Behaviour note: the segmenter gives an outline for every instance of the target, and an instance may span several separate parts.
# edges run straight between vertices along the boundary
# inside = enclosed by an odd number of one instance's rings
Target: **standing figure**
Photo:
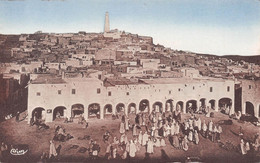
[[[195,130],[194,133],[194,140],[195,144],[198,144],[199,142],[199,136],[197,130]]]
[[[143,135],[142,142],[142,146],[145,146],[146,145],[148,140],[148,135],[146,131]]]
[[[188,149],[188,142],[187,135],[185,135],[182,141],[182,147],[184,151],[187,151]]]
[[[120,124],[120,128],[119,132],[122,134],[126,133],[125,132],[125,126],[124,122],[121,122]]]
[[[52,139],[50,142],[49,158],[56,157],[57,155],[57,153],[54,142],[53,141]]]
[[[138,135],[137,132],[137,125],[135,123],[133,126],[133,137],[137,136]]]
[[[241,151],[242,155],[243,155],[247,154],[246,147],[245,149],[245,144],[243,139],[241,139],[240,146]]]
[[[136,152],[137,150],[136,151],[136,146],[133,141],[134,140],[130,140],[130,147],[128,148],[130,148],[129,152],[129,156],[132,158],[135,157]]]
[[[189,141],[193,141],[193,132],[191,131],[189,131],[188,139]]]
[[[153,141],[149,138],[148,142],[147,143],[147,153],[152,154],[153,154],[154,150],[153,152]]]
[[[139,144],[142,144],[142,137],[143,139],[142,131],[140,131],[138,136],[138,140]]]

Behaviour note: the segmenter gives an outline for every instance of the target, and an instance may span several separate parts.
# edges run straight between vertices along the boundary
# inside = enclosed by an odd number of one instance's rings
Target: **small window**
[[[129,92],[127,92],[126,95],[129,95]]]
[[[169,91],[169,94],[171,94],[171,91]]]
[[[179,87],[178,91],[180,92],[181,90]]]
[[[110,90],[108,93],[108,96],[112,96],[110,95],[112,94]]]
[[[213,92],[213,87],[210,87],[210,92]]]
[[[230,90],[230,86],[228,86],[227,89],[228,93]]]
[[[72,89],[72,94],[76,94],[76,89]]]
[[[249,85],[249,89],[252,89],[252,85]]]
[[[41,96],[41,93],[39,92],[36,93],[37,96]]]
[[[97,89],[97,94],[100,94],[101,92],[100,88]]]
[[[61,90],[58,90],[58,94],[61,94]]]

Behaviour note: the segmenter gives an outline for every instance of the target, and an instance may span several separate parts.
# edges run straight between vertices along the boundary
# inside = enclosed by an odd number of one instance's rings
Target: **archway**
[[[245,110],[247,115],[248,114],[251,116],[255,116],[254,109],[254,105],[250,102],[247,101],[246,104],[246,110]]]
[[[196,112],[197,108],[197,101],[195,100],[190,100],[186,102],[186,112],[189,113],[187,112],[192,113]]]
[[[74,117],[76,118],[80,116],[83,116],[84,112],[84,105],[82,104],[74,104],[73,106],[72,104],[71,111],[71,117],[75,118]]]
[[[122,103],[120,103],[116,105],[116,113],[120,114],[124,114],[125,112],[124,113],[125,109],[125,105]]]
[[[210,108],[214,110],[215,108],[215,106],[216,100],[211,100],[209,101],[210,107]]]
[[[220,99],[218,105],[219,103],[219,107],[221,111],[222,112],[226,114],[229,114],[230,112],[230,111],[232,104],[232,100],[229,98],[222,98]]]
[[[166,101],[165,107],[165,111],[168,112],[173,112],[174,108],[173,104],[173,100],[170,99]]]
[[[107,115],[108,113],[108,115],[112,114],[112,105],[110,104],[108,104],[104,106],[104,114]]]
[[[91,118],[100,118],[100,104],[96,103],[93,103],[89,105],[88,110],[88,117]]]
[[[199,107],[205,108],[206,106],[206,100],[207,99],[204,98],[200,99],[200,103]]]
[[[45,109],[41,107],[39,107],[35,108],[32,112],[32,119],[33,119],[36,120],[34,119],[40,120],[44,120],[45,116]]]
[[[150,110],[149,101],[145,99],[143,100],[141,100],[139,104],[139,111],[142,112],[149,112]]]
[[[134,103],[130,103],[128,106],[128,114],[136,114],[136,104]]]
[[[162,113],[163,112],[162,107],[163,106],[162,102],[155,102],[153,105],[153,109],[155,112],[159,112]]]
[[[111,116],[113,112],[112,108],[112,105],[110,104],[106,104],[104,107],[104,116],[105,118],[110,116],[110,114]]]
[[[176,104],[176,111],[179,112],[179,111],[184,112],[184,102],[180,101],[179,100]]]
[[[66,109],[64,106],[59,106],[55,108],[54,107],[53,114],[53,120],[57,119],[58,118],[64,118],[64,113]]]

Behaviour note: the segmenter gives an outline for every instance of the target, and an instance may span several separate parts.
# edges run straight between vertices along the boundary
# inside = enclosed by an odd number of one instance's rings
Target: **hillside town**
[[[148,154],[153,154],[154,148],[166,146],[164,141],[173,140],[173,148],[187,150],[187,141],[199,143],[199,139],[209,139],[213,142],[219,142],[220,138],[214,137],[213,133],[219,136],[222,131],[218,130],[219,124],[215,121],[225,118],[233,119],[233,123],[240,127],[239,121],[243,121],[243,125],[251,125],[253,135],[259,131],[260,121],[260,65],[242,60],[234,60],[218,56],[197,54],[192,52],[172,49],[159,44],[154,44],[153,37],[130,33],[116,29],[110,29],[109,14],[105,13],[104,33],[90,33],[83,31],[76,33],[45,33],[39,30],[33,34],[7,35],[0,35],[0,122],[5,123],[13,119],[25,121],[25,126],[37,126],[38,129],[51,127],[56,129],[55,135],[66,135],[64,126],[74,132],[72,124],[84,124],[84,129],[98,124],[107,129],[99,130],[103,132],[109,128],[104,126],[113,119],[120,125],[120,136],[114,136],[112,145],[108,140],[110,147],[106,154],[112,159],[118,159],[118,154],[123,159],[128,157],[133,158],[136,151],[144,152],[146,147]],[[260,144],[255,143],[260,140],[259,135],[257,139],[251,140],[241,139],[250,144],[251,149],[246,152],[242,150],[242,154],[253,151],[253,147],[257,147],[252,155],[258,152]],[[90,154],[95,160],[100,150],[93,148],[94,152]],[[91,140],[90,146],[95,147],[102,142]],[[60,137],[50,142],[53,149]],[[181,146],[179,144],[180,132],[183,136]],[[51,158],[55,159],[58,154],[54,152]],[[238,132],[240,142],[242,130]],[[106,142],[101,152],[106,150]],[[209,120],[215,116],[220,119]],[[201,131],[204,124],[205,132]],[[2,133],[0,139],[4,140]],[[112,134],[107,132],[107,137]],[[40,158],[45,160],[45,155]],[[197,135],[201,133],[203,138]],[[208,121],[208,132],[206,134]],[[181,129],[176,130],[176,126]],[[129,146],[129,150],[124,149]]]

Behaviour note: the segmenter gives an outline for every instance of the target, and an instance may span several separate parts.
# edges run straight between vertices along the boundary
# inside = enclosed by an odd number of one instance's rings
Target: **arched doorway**
[[[173,100],[170,99],[166,101],[165,110],[167,112],[173,112],[174,109],[173,106],[174,108],[173,104]]]
[[[252,103],[247,101],[246,104],[246,111],[245,109],[246,113],[247,114],[251,116],[255,116],[254,109],[254,105]]]
[[[192,113],[196,112],[197,108],[197,101],[195,100],[190,100],[186,102],[186,113]]]
[[[32,112],[32,119],[43,120],[45,119],[45,109],[41,107],[39,107],[35,108]]]
[[[148,100],[144,99],[145,100],[141,100],[139,104],[139,111],[142,112],[149,112],[150,111],[149,102]]]
[[[136,114],[136,104],[134,103],[130,103],[128,106],[128,114]]]
[[[219,101],[219,108],[222,113],[229,114],[230,112],[230,111],[232,104],[232,100],[229,98],[221,98]]]
[[[162,113],[163,112],[162,107],[163,106],[162,102],[155,102],[153,105],[153,109],[155,112],[159,112]]]
[[[206,106],[206,100],[207,99],[204,98],[200,99],[200,102],[199,107],[205,108]]]
[[[123,115],[125,112],[125,105],[122,103],[120,103],[116,105],[116,113],[119,114]]]
[[[98,118],[99,120],[100,116],[100,104],[96,103],[93,103],[89,105],[88,110],[88,117],[91,118]]]
[[[74,104],[73,106],[72,104],[71,111],[71,117],[76,118],[82,116],[83,118],[84,110],[84,105],[82,104]]]
[[[64,113],[66,109],[64,106],[59,106],[55,108],[54,107],[53,114],[53,120],[61,118],[64,118]]]
[[[108,104],[104,106],[104,112],[105,116],[103,117],[110,117],[108,116],[112,115],[113,111],[112,113],[112,105],[110,104]]]
[[[184,112],[184,102],[180,101],[179,100],[176,104],[176,111],[179,112],[179,111]]]
[[[213,100],[213,99],[209,101],[210,107],[211,109],[215,110],[215,104],[216,100]]]

